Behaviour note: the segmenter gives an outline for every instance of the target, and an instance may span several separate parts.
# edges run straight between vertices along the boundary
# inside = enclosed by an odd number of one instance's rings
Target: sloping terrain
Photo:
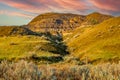
[[[94,13],[89,14],[86,16],[85,23],[87,23],[89,25],[93,25],[98,24],[104,21],[105,20],[106,20],[113,17],[113,16],[99,13],[98,12],[94,12]]]
[[[8,60],[14,60],[12,61],[22,59],[37,61],[40,62],[38,61],[43,61],[44,63],[44,61],[52,63],[50,62],[56,62],[62,60],[62,56],[68,54],[67,50],[66,52],[66,47],[64,43],[63,44],[62,40],[63,42],[62,35],[58,34],[54,35],[48,32],[42,33],[37,33],[30,30],[24,26],[1,26],[0,29],[0,61],[5,59]]]
[[[10,36],[23,35],[33,35],[35,33],[27,28],[20,26],[0,26],[0,36]]]
[[[70,35],[64,38],[67,44],[69,50],[72,56],[76,56],[80,58],[82,60],[86,60],[86,57],[89,62],[100,61],[100,60],[103,61],[110,61],[112,60],[119,61],[120,57],[120,17],[114,17],[116,18],[112,18],[101,23],[92,27],[88,27],[80,28],[80,27],[73,31],[73,33],[69,34]]]
[[[68,31],[74,29],[74,28],[79,26],[84,19],[86,17],[84,16],[72,14],[68,14],[56,13],[45,13],[47,14],[42,14],[33,19],[29,24],[28,24],[30,29],[34,31],[41,31],[45,32],[48,31],[54,31],[52,32],[57,31]]]
[[[85,16],[84,14],[84,16],[82,15],[73,14],[57,13],[48,13],[42,14],[36,17],[28,24],[28,29],[29,27],[32,31],[43,32],[49,31],[52,32],[60,31],[65,32],[69,32],[77,27],[81,26],[81,25],[85,26],[83,25],[94,25],[99,23],[112,17],[113,16],[107,15],[106,15],[98,13],[94,12],[96,13],[92,13],[90,14]]]
[[[63,40],[61,35],[60,34],[56,35],[52,35],[51,33],[37,33],[33,32],[27,28],[23,27],[15,26],[1,26],[0,29],[0,61],[5,60],[3,59],[14,61],[22,59],[30,60],[34,61],[38,63],[40,62],[45,63],[43,62],[51,63],[58,62],[62,60],[62,55],[66,55],[67,54],[66,49],[66,47],[62,41]]]
[[[35,36],[29,35],[31,36],[16,36],[10,37],[12,36],[4,37],[0,37],[0,61],[5,60],[15,61],[19,60],[24,59],[28,61],[30,60],[34,61],[38,63],[42,63],[46,62],[49,63],[56,62],[62,60],[62,56],[61,58],[60,55],[59,50],[58,52],[54,46],[53,46],[51,42],[46,39],[46,37],[42,36]]]

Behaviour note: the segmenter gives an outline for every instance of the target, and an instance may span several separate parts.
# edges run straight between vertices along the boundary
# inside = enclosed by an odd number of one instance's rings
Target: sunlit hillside
[[[56,13],[44,13],[46,14],[42,14],[34,18],[28,25],[28,26],[31,30],[39,32],[37,31],[41,32],[50,31],[52,32],[57,31],[67,31],[75,29],[74,28],[79,26],[83,21],[85,17],[85,16],[74,14],[70,14]]]
[[[78,28],[75,30],[74,30],[72,34],[66,37],[65,38],[68,48],[69,46],[68,50],[70,51],[71,55],[79,57],[81,60],[85,60],[87,57],[87,59],[89,62],[93,62],[102,61],[102,62],[109,61],[119,61],[120,57],[120,34],[119,36],[120,30],[120,17],[114,17],[116,18],[112,18],[101,23],[95,26],[91,27]]]
[[[97,12],[93,12],[95,13],[88,14],[86,17],[86,18],[85,22],[90,25],[93,25],[98,24],[108,19],[113,17],[113,16],[99,13]]]
[[[100,23],[105,20],[110,19],[108,18],[112,18],[113,17],[109,15],[105,15],[100,13],[95,12],[93,13],[92,13],[88,15],[81,15],[73,14],[57,13],[48,13],[42,14],[36,17],[28,24],[28,29],[29,27],[32,31],[43,32],[49,31],[52,32],[58,31],[67,32],[71,32],[69,31],[76,29],[74,28],[84,25],[82,26],[87,25],[94,25]]]

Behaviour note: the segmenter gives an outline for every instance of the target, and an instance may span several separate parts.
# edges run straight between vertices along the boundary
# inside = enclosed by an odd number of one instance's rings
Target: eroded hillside
[[[57,13],[45,13],[47,14],[42,14],[34,18],[28,25],[29,28],[34,31],[40,32],[44,32],[48,31],[53,32],[60,31],[64,32],[68,32],[76,28],[77,27],[79,27],[83,25],[83,26],[86,25],[94,25],[99,23],[112,17],[113,16],[107,15],[106,15],[98,13],[92,13],[88,15],[81,15],[73,14]]]

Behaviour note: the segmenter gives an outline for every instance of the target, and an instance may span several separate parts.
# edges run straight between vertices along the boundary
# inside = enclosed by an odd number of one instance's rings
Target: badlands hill
[[[102,14],[95,12],[93,13],[92,13],[88,15],[81,15],[73,14],[57,13],[48,13],[42,14],[34,18],[28,25],[29,28],[34,31],[40,32],[44,32],[48,31],[53,32],[60,31],[64,32],[68,32],[76,28],[77,27],[81,26],[82,25],[94,25],[99,23],[112,17],[113,16],[107,15]]]

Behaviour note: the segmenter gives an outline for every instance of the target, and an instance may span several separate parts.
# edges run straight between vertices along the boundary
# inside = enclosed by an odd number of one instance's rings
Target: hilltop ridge
[[[52,32],[59,31],[67,32],[72,30],[76,28],[76,27],[80,27],[82,25],[94,25],[100,23],[105,20],[113,17],[109,15],[106,15],[98,13],[94,12],[96,13],[92,13],[88,15],[80,15],[76,14],[64,13],[47,13],[39,15],[33,19],[29,24],[28,22],[28,28],[29,28],[34,31],[40,32],[44,32],[48,31]]]

